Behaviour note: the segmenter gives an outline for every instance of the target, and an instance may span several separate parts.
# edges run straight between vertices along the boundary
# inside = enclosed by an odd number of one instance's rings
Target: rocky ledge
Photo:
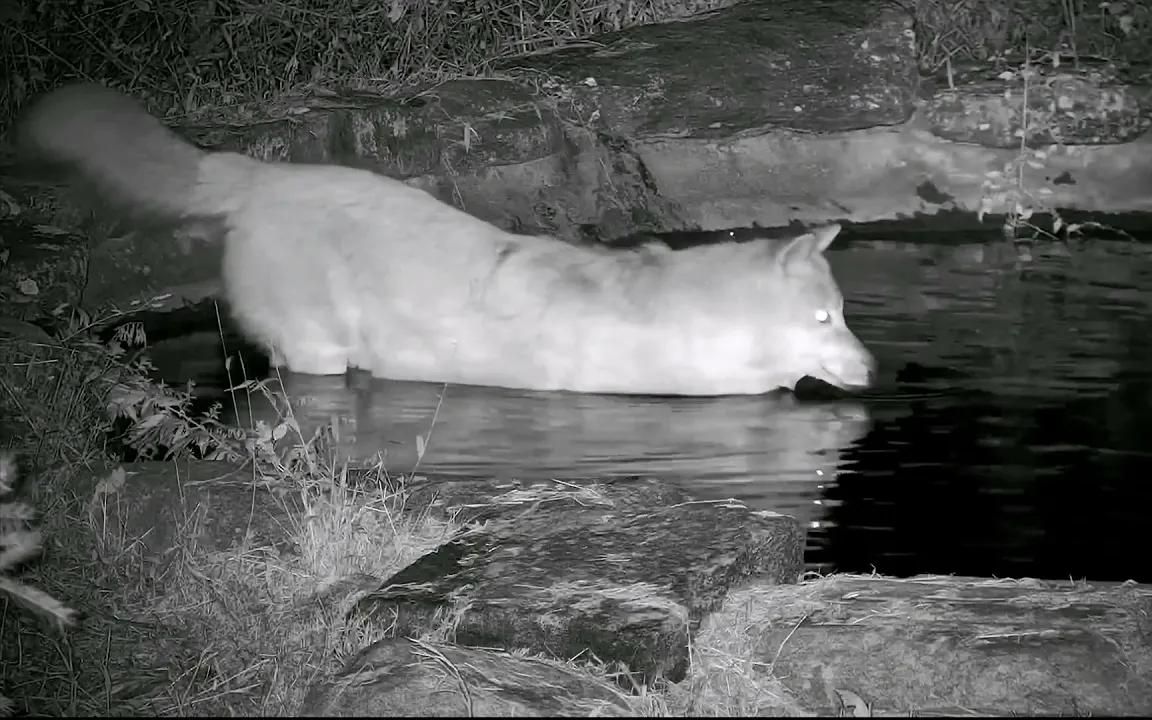
[[[955,68],[946,79],[920,77],[910,16],[885,0],[751,0],[687,19],[604,35],[559,51],[515,59],[498,68],[501,79],[454,80],[403,98],[336,92],[259,108],[259,116],[228,123],[179,129],[204,147],[243,151],[268,160],[354,164],[405,180],[514,232],[549,232],[574,241],[615,241],[637,233],[657,233],[834,221],[860,223],[971,213],[1055,208],[1100,213],[1152,213],[1152,86],[1138,70],[1097,63],[1033,62],[1014,67]],[[219,238],[202,228],[185,228],[179,243],[142,233],[100,240],[92,253],[85,301],[118,300],[152,291],[195,299],[214,292]],[[70,226],[38,189],[8,176],[3,186],[28,212],[29,221]]]
[[[345,631],[352,655],[318,673],[302,702],[301,714],[322,716],[459,715],[646,715],[643,689],[689,694],[688,714],[711,714],[738,707],[744,715],[867,715],[893,713],[1146,714],[1152,707],[1152,636],[1149,632],[1150,586],[944,577],[895,578],[838,576],[799,582],[804,532],[792,517],[748,509],[737,501],[696,502],[660,479],[527,483],[409,477],[402,510],[387,521],[375,490],[357,496],[333,490],[333,502],[354,502],[342,510],[364,547],[389,542],[388,523],[409,517],[452,518],[452,529],[437,548],[386,578],[362,574],[328,579],[291,603],[348,620]],[[280,568],[307,573],[304,547],[322,497],[307,512],[279,482],[219,462],[126,464],[101,481],[78,479],[74,491],[92,497],[103,521],[133,539],[142,562],[163,569],[191,546],[207,557],[266,557]],[[380,477],[349,472],[350,483],[372,489]]]

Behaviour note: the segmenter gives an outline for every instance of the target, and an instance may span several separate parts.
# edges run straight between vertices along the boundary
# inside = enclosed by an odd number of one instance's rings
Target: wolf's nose
[[[863,382],[862,386],[866,388],[871,387],[876,384],[878,373],[878,365],[874,357],[870,357],[868,362],[865,366],[863,374]]]
[[[877,379],[877,363],[872,353],[865,353],[859,358],[858,362],[842,368],[840,375],[845,384],[858,389],[866,389],[872,387]]]

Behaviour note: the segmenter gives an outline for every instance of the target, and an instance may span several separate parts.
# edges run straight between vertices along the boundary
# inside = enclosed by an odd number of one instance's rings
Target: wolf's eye
[[[831,321],[831,316],[829,312],[822,309],[815,312],[815,317],[817,321],[822,324],[825,324]]]

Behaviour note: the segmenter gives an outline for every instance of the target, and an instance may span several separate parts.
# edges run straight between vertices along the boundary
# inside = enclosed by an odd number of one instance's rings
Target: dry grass
[[[592,35],[683,16],[730,4],[729,0],[423,0],[368,3],[361,0],[291,1],[254,0],[224,3],[187,3],[176,0],[125,2],[121,0],[86,0],[74,3],[16,2],[0,11],[0,62],[7,70],[0,86],[1,128],[26,98],[70,77],[104,81],[145,100],[152,110],[163,115],[194,115],[203,109],[266,100],[308,86],[339,86],[387,91],[453,76],[482,76],[493,60],[558,47]]]
[[[1093,0],[900,0],[915,16],[919,59],[922,69],[931,72],[944,68],[950,63],[964,60],[984,62],[1015,55],[1017,63],[1027,47],[1039,53],[1063,53],[1074,61],[1077,56],[1091,56],[1123,64],[1152,61],[1152,7],[1141,0],[1119,0],[1112,2]]]
[[[0,682],[11,702],[0,710],[57,715],[160,714],[292,714],[314,675],[336,669],[345,656],[375,639],[344,621],[345,601],[358,587],[370,588],[441,543],[454,527],[423,512],[407,512],[402,479],[389,477],[379,463],[352,483],[320,437],[291,437],[296,422],[288,415],[271,432],[223,433],[211,422],[184,431],[181,437],[198,439],[176,449],[183,458],[202,440],[213,450],[228,448],[237,456],[246,450],[262,484],[276,486],[283,502],[303,511],[291,514],[285,540],[298,551],[287,555],[274,547],[246,544],[218,553],[194,546],[195,528],[186,528],[176,552],[163,561],[145,554],[143,539],[125,534],[122,524],[109,521],[125,478],[122,469],[104,475],[113,416],[135,406],[137,424],[169,430],[127,436],[140,447],[171,439],[180,418],[190,416],[171,390],[154,386],[148,397],[145,361],[127,361],[121,344],[101,344],[88,333],[72,329],[47,343],[5,340],[0,382],[6,393],[6,446],[20,449],[35,473],[19,504],[9,498],[16,491],[11,450],[0,457],[3,472],[0,597]],[[61,626],[71,615],[55,598],[79,612],[82,621],[70,629]],[[36,529],[30,503],[40,510]]]

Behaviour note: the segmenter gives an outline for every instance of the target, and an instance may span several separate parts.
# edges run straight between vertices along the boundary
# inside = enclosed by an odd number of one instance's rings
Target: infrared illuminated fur
[[[549,237],[512,235],[403,183],[368,171],[336,166],[262,162],[237,153],[202,151],[176,135],[127,96],[94,84],[66,86],[37,100],[23,115],[19,136],[23,151],[44,162],[62,166],[126,212],[172,220],[221,219],[227,229],[223,267],[224,289],[237,323],[249,337],[264,344],[277,364],[302,373],[337,374],[356,366],[382,378],[581,392],[686,395],[756,394],[793,385],[806,374],[845,389],[869,386],[876,361],[845,324],[842,296],[823,253],[840,231],[834,224],[785,241],[730,242],[675,251],[654,244],[630,250],[577,246]]]

